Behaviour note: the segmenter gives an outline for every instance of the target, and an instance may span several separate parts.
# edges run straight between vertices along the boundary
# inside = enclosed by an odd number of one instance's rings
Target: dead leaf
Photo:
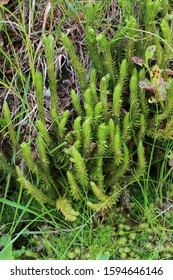
[[[169,69],[164,70],[165,73],[169,75],[172,75],[173,77],[173,70]]]
[[[147,79],[144,79],[139,82],[139,87],[147,90],[152,92],[156,89],[155,88],[151,82]]]
[[[4,5],[8,4],[9,0],[2,0],[1,2],[0,0],[0,4]]]
[[[144,59],[141,58],[137,56],[135,56],[131,58],[132,62],[141,66],[145,63]]]

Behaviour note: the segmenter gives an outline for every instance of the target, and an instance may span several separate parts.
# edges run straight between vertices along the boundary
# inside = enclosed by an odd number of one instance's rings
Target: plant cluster
[[[84,101],[83,106],[74,90],[71,91],[72,103],[76,112],[72,125],[68,129],[68,121],[70,117],[70,110],[64,111],[62,115],[58,115],[54,108],[51,110],[52,124],[56,133],[51,137],[48,132],[44,123],[41,119],[37,121],[38,133],[37,143],[39,158],[38,163],[34,161],[31,150],[31,146],[26,142],[21,144],[22,151],[26,165],[35,177],[35,185],[28,181],[22,174],[19,168],[16,169],[20,182],[38,201],[52,205],[62,212],[68,220],[75,220],[78,213],[71,208],[69,201],[70,197],[74,200],[78,201],[87,200],[87,206],[96,211],[103,209],[111,208],[120,195],[123,188],[122,183],[126,180],[130,181],[137,180],[143,175],[146,165],[144,152],[143,141],[146,125],[144,116],[137,95],[137,88],[138,74],[135,68],[130,81],[130,106],[129,111],[123,112],[122,107],[122,97],[126,73],[127,63],[124,59],[120,66],[119,80],[112,94],[109,89],[110,74],[101,78],[99,92],[97,89],[97,78],[95,69],[91,69],[90,76],[90,87],[84,91]],[[138,159],[137,164],[133,163],[129,156],[136,152]],[[135,145],[130,148],[130,139],[135,136]],[[56,177],[52,174],[56,169]],[[133,172],[130,172],[130,168],[133,168]]]
[[[47,64],[48,79],[51,97],[50,106],[51,123],[54,132],[50,133],[45,123],[44,102],[44,86],[41,72],[36,73],[33,78],[36,94],[38,107],[37,134],[36,142],[39,160],[34,160],[32,153],[32,143],[23,142],[20,146],[22,150],[22,156],[25,161],[24,173],[30,172],[31,180],[16,166],[18,180],[36,200],[43,204],[47,203],[51,206],[61,211],[67,220],[74,221],[79,213],[72,208],[72,202],[86,201],[86,205],[94,211],[112,208],[126,186],[138,181],[145,174],[146,162],[146,150],[148,153],[148,147],[144,147],[144,141],[148,136],[150,142],[159,138],[172,139],[173,135],[172,129],[173,81],[170,77],[166,83],[162,78],[161,71],[157,65],[150,69],[149,63],[157,49],[155,45],[149,46],[145,53],[145,61],[137,56],[131,57],[132,61],[145,67],[149,73],[151,82],[146,77],[145,69],[139,70],[131,65],[130,56],[132,55],[134,46],[129,38],[130,45],[124,59],[118,65],[114,61],[114,55],[112,51],[112,46],[104,34],[96,35],[94,29],[86,27],[86,40],[88,48],[94,67],[90,69],[90,80],[86,81],[86,72],[76,53],[72,43],[65,33],[61,34],[61,40],[66,49],[79,81],[81,96],[72,89],[71,94],[71,100],[75,114],[70,110],[60,111],[57,89],[56,77],[54,65],[54,39],[52,35],[43,38],[44,48]],[[13,148],[19,150],[16,134],[11,118],[7,102],[3,106],[4,119],[8,129]],[[145,90],[155,91],[155,99],[149,99],[150,103],[159,101],[161,106],[156,103],[155,109],[149,105],[146,97]],[[135,18],[130,18],[127,24],[129,34],[135,32]],[[166,24],[165,37],[169,28]],[[161,129],[160,122],[165,123]]]
[[[133,259],[138,260],[157,259],[164,260],[172,259],[173,254],[172,241],[172,234],[159,224],[151,225],[144,221],[137,224],[129,223],[130,217],[128,214],[126,218],[121,213],[121,209],[116,207],[114,213],[109,214],[104,224],[98,222],[97,228],[86,226],[85,228],[76,230],[76,232],[63,230],[62,231],[52,232],[50,227],[46,226],[41,229],[42,235],[33,234],[30,239],[27,248],[26,247],[24,258],[41,259],[56,259],[54,258],[63,259],[83,260],[94,259],[124,259],[128,260]],[[164,216],[167,221],[172,219],[172,210]],[[113,216],[113,224],[110,224],[110,216]],[[118,214],[118,220],[116,218]]]
[[[4,58],[5,73],[0,72],[0,85],[13,95],[18,107],[12,112],[10,98],[4,97],[0,118],[0,131],[2,140],[0,150],[0,174],[2,178],[8,177],[2,201],[1,216],[3,215],[5,204],[16,207],[11,228],[11,234],[19,226],[19,222],[14,223],[18,216],[18,209],[22,210],[19,220],[23,218],[24,212],[38,216],[42,214],[28,209],[33,197],[46,212],[45,217],[49,216],[54,221],[62,218],[67,225],[78,225],[86,214],[91,213],[90,221],[96,213],[112,213],[118,205],[123,208],[126,193],[134,195],[133,199],[141,210],[138,200],[141,192],[144,196],[145,209],[149,208],[147,195],[150,183],[158,195],[162,197],[162,187],[172,172],[173,158],[171,142],[173,138],[173,84],[171,64],[173,50],[171,47],[173,42],[172,29],[172,3],[166,0],[130,1],[119,0],[117,6],[111,0],[101,1],[53,1],[47,6],[44,14],[42,30],[33,31],[35,18],[33,7],[30,11],[28,28],[25,24],[25,18],[20,4],[19,18],[5,7],[0,14],[0,36],[3,34],[8,42],[8,52],[6,53],[3,40],[0,46],[0,52]],[[161,237],[159,230],[140,225],[138,231],[133,233],[129,224],[120,222],[118,226],[118,233],[113,244],[117,249],[113,257],[122,258],[141,258],[137,248],[133,249],[134,239],[149,234],[145,241],[139,244],[152,254],[149,256],[154,258],[153,242],[156,247]],[[15,42],[10,38],[8,25],[5,19],[6,12],[14,24],[17,35],[24,44],[29,68],[23,67],[22,53],[15,50]],[[81,251],[76,243],[67,256],[71,259],[77,259],[86,253],[85,258],[110,258],[110,252],[97,251],[97,256],[90,250]],[[66,74],[68,67],[73,70],[74,83],[66,90],[69,100],[68,106],[63,106],[60,90],[61,81]],[[166,251],[160,249],[160,256],[170,259],[172,250],[166,236],[163,241]],[[49,258],[54,258],[54,251],[50,245],[48,236],[45,237],[43,246]],[[78,50],[71,23],[78,25],[77,34],[81,34],[80,50]],[[26,207],[20,205],[24,189],[32,196]],[[58,6],[61,20],[57,25],[52,22]],[[21,130],[26,123],[29,128],[29,136],[23,137]],[[110,240],[116,236],[111,226],[106,225]],[[38,33],[42,36],[36,49],[33,35]],[[10,190],[16,199],[17,194],[17,203],[6,200]],[[33,247],[38,242],[41,247],[40,239],[35,235],[31,241]],[[27,250],[28,257],[39,258],[39,254],[34,254],[31,250]],[[63,66],[57,66],[57,51]],[[51,213],[57,210],[56,219]],[[46,29],[47,19],[51,29]],[[153,230],[158,239],[153,239]],[[16,183],[13,189],[12,177]],[[102,233],[106,236],[104,229],[100,227]],[[151,222],[151,214],[146,214]],[[12,245],[9,249],[12,257]],[[47,106],[45,101],[50,98]],[[42,59],[42,63],[37,63]]]

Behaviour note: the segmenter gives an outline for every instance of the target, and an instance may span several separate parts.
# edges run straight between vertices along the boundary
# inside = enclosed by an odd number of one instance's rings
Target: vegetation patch
[[[0,80],[0,175],[0,233],[1,259],[162,259],[172,259],[172,206],[173,201],[172,180],[173,99],[172,40],[172,2],[166,0],[148,1],[108,1],[39,1],[6,1],[0,5],[0,59],[1,63]]]

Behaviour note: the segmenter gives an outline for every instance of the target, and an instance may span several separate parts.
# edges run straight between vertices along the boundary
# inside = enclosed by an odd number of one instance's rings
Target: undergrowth
[[[32,6],[32,0],[24,7],[19,0],[17,7],[18,18],[14,12],[16,6],[10,2],[8,7],[1,4],[0,25],[0,34],[2,38],[0,60],[5,62],[0,73],[0,84],[5,93],[2,97],[2,112],[0,116],[1,143],[0,150],[1,198],[1,223],[0,231],[7,236],[0,239],[1,258],[48,259],[98,259],[103,257],[111,259],[172,259],[172,243],[172,158],[173,120],[172,116],[173,100],[173,72],[171,68],[172,54],[172,4],[167,1],[119,1],[116,6],[109,0],[101,2],[53,1],[44,6],[42,2],[37,6]],[[38,12],[43,9],[43,25],[37,30],[33,30],[39,19]],[[23,42],[16,45],[13,32]],[[26,24],[25,11],[29,13],[29,25]],[[74,36],[73,29],[67,27],[73,23],[77,32]],[[23,48],[24,57],[17,51],[17,47]],[[55,14],[60,14],[57,22]],[[80,37],[82,45],[75,37]],[[27,64],[22,63],[23,59],[27,60]],[[34,35],[38,39],[33,43]]]

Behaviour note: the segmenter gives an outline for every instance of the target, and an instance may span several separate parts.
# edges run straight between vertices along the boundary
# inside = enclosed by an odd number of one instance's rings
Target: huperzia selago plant
[[[129,111],[124,111],[122,107],[124,98],[123,95],[127,64],[126,60],[123,60],[120,66],[119,75],[119,80],[116,85],[113,93],[109,91],[110,73],[101,78],[99,89],[97,91],[97,74],[95,69],[91,69],[90,74],[90,86],[83,92],[83,103],[81,103],[77,94],[73,89],[71,92],[72,103],[75,111],[75,115],[71,128],[68,121],[72,113],[67,110],[60,115],[57,114],[54,109],[51,110],[52,124],[55,129],[55,135],[51,136],[42,120],[42,113],[37,123],[38,132],[37,145],[38,152],[40,159],[36,162],[32,156],[31,145],[25,142],[21,144],[22,152],[26,167],[32,174],[35,179],[32,183],[22,173],[18,166],[17,171],[19,181],[28,191],[33,196],[42,203],[47,203],[61,211],[67,220],[71,221],[75,220],[79,213],[72,208],[73,201],[82,202],[86,202],[86,205],[94,211],[102,210],[111,208],[117,201],[125,187],[124,181],[131,182],[138,179],[144,174],[146,163],[144,152],[143,139],[144,139],[146,123],[137,94],[138,88],[138,74],[135,68],[130,81],[130,107]],[[133,163],[132,154],[137,154],[138,158],[137,163]],[[135,141],[134,145],[130,145],[133,137],[132,132],[136,131]]]
[[[49,62],[48,77],[52,96],[50,113],[53,132],[49,132],[44,119],[42,73],[37,74],[34,82],[38,105],[38,118],[37,122],[38,136],[36,140],[38,155],[37,161],[33,157],[31,144],[25,142],[21,143],[22,155],[25,161],[25,168],[16,167],[19,182],[32,196],[42,204],[48,204],[62,213],[68,221],[74,221],[80,213],[72,208],[85,204],[94,211],[110,209],[117,202],[126,186],[138,181],[144,175],[146,167],[144,140],[147,135],[154,139],[163,137],[167,139],[173,138],[173,120],[171,116],[173,105],[173,83],[171,78],[169,82],[170,86],[167,91],[163,106],[153,114],[153,109],[147,101],[144,87],[139,87],[139,82],[145,78],[145,69],[138,70],[134,67],[129,77],[129,88],[127,82],[127,70],[129,66],[126,59],[122,60],[116,73],[116,78],[113,91],[112,87],[112,72],[105,75],[100,79],[95,68],[90,69],[90,82],[84,81],[83,71],[79,77],[82,91],[80,97],[75,91],[71,89],[71,99],[74,110],[61,112],[56,98],[57,109],[54,105],[55,91],[56,85],[52,80],[53,67],[51,59],[46,58]],[[15,145],[14,132],[12,128],[7,103],[4,107],[4,116],[13,145]],[[151,70],[146,63],[152,56],[149,48],[149,54],[145,61],[146,69]],[[160,132],[159,122],[165,120],[165,125]],[[44,40],[46,48],[52,38]],[[70,48],[71,55],[73,55],[74,48]],[[81,62],[77,61],[76,69]]]

